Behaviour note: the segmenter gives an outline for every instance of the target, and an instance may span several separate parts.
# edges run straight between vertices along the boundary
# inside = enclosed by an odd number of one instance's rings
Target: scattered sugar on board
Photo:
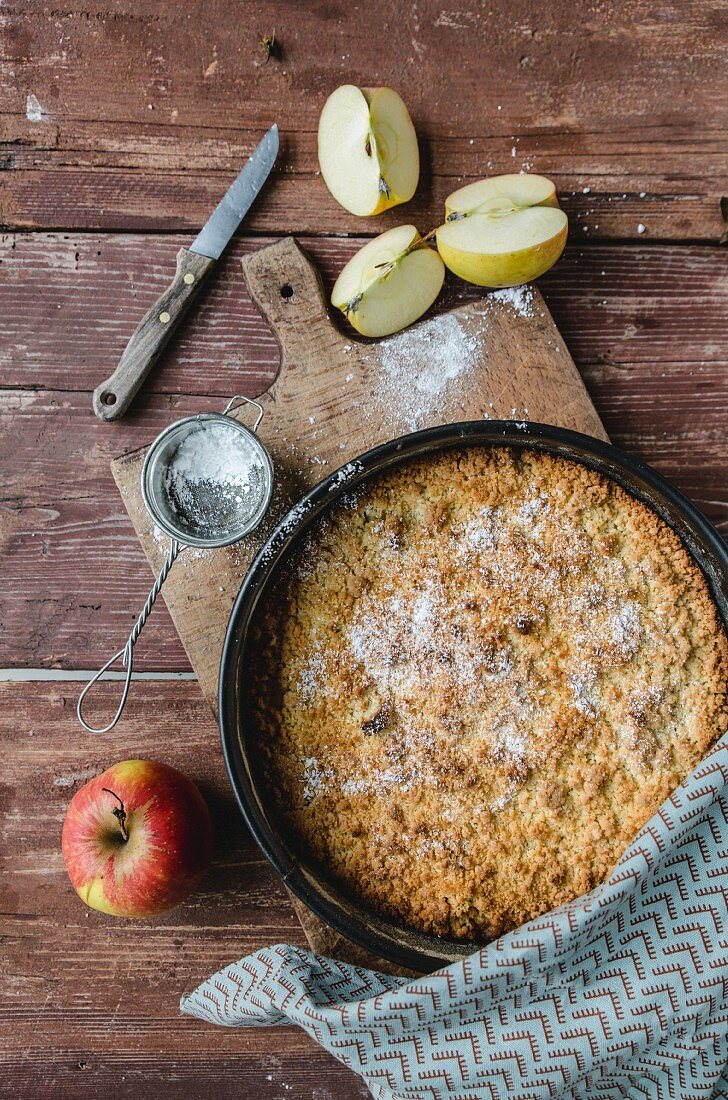
[[[391,410],[397,419],[403,420],[412,431],[418,429],[434,411],[443,394],[454,380],[471,372],[477,362],[480,344],[476,335],[468,331],[459,319],[452,315],[444,314],[383,342],[381,346],[381,379],[374,391],[374,400],[381,410]]]
[[[443,314],[384,341],[381,345],[379,383],[373,387],[372,401],[378,419],[382,420],[391,428],[405,428],[414,431],[430,424],[440,405],[457,384],[462,386],[479,363],[482,353],[481,335],[487,327],[489,310],[496,304],[511,308],[517,315],[526,318],[533,318],[533,292],[529,286],[520,286],[494,292],[484,299],[475,323],[467,326],[454,314]],[[362,407],[365,414],[371,415],[372,405]]]
[[[533,305],[533,292],[529,286],[525,285],[498,290],[490,294],[491,300],[510,305],[519,316],[530,318],[534,316]]]

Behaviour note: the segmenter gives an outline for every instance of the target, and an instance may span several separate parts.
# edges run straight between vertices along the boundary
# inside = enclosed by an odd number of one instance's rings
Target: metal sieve
[[[268,510],[273,490],[273,467],[269,454],[256,433],[265,413],[258,402],[237,394],[230,400],[222,413],[202,413],[179,420],[162,431],[148,449],[141,475],[141,491],[146,508],[156,525],[170,537],[170,545],[165,562],[151,589],[146,602],[125,644],[84,687],[77,704],[78,719],[87,731],[99,734],[108,732],[116,725],[124,709],[132,676],[134,647],[172,565],[180,553],[188,547],[211,549],[233,544],[252,532],[260,523]],[[104,727],[93,727],[83,717],[83,703],[89,691],[117,661],[121,661],[125,674],[120,702],[112,720]],[[230,412],[241,402],[255,407],[259,411],[252,429],[230,416]]]

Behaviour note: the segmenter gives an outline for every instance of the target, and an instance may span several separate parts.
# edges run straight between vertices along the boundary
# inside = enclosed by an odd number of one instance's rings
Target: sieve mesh
[[[178,529],[198,538],[217,540],[248,525],[259,510],[266,492],[265,469],[258,453],[247,437],[239,433],[234,426],[216,422],[209,424],[203,423],[199,429],[185,438],[170,456],[161,484],[164,506],[174,515]]]
[[[197,546],[220,546],[236,541],[256,526],[267,508],[272,487],[272,470],[267,453],[255,434],[233,419],[219,414],[201,414],[176,423],[161,436],[150,453],[143,478],[143,489],[147,506],[158,525],[175,539]]]

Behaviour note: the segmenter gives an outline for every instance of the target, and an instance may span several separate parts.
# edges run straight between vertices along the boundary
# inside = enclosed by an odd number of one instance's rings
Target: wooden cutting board
[[[414,430],[445,423],[475,419],[527,419],[555,424],[606,439],[605,432],[565,345],[538,290],[494,294],[418,324],[406,332],[377,343],[355,341],[331,321],[318,273],[294,238],[287,238],[245,257],[242,264],[249,292],[280,344],[281,364],[277,378],[260,398],[265,414],[259,432],[271,455],[277,478],[270,513],[257,533],[242,544],[213,551],[185,550],[171,571],[162,592],[202,690],[216,717],[219,660],[230,610],[253,555],[287,509],[305,491],[337,467],[379,443]],[[112,472],[151,566],[157,572],[163,563],[167,544],[144,509],[139,481],[145,450],[139,450],[114,460]],[[363,965],[384,965],[334,932],[297,900],[291,898],[312,949]],[[236,414],[251,424],[244,408]]]

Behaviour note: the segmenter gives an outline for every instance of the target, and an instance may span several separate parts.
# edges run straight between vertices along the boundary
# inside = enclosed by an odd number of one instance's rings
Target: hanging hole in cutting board
[[[280,291],[281,297],[285,299],[291,299],[294,295],[294,289],[290,283],[286,283],[281,287]]]
[[[113,406],[116,402],[117,399],[115,394],[106,390],[103,394],[102,392],[100,399],[102,404],[106,406]]]

